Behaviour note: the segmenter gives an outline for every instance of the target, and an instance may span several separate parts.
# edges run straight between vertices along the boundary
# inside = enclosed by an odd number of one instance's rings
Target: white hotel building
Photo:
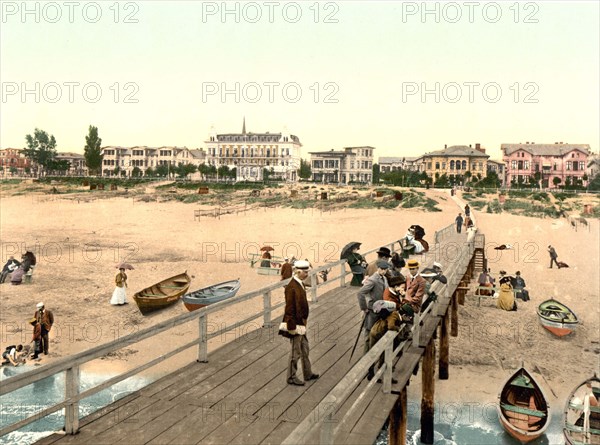
[[[205,154],[203,150],[197,149],[189,149],[186,147],[158,147],[136,146],[132,147],[106,146],[101,149],[103,158],[102,165],[102,176],[121,176],[123,171],[127,177],[130,177],[135,166],[140,170],[142,175],[145,175],[146,170],[149,168],[155,169],[158,165],[168,165],[174,168],[180,163],[187,164],[193,164],[199,167],[205,160]],[[115,174],[116,167],[119,167],[119,173]]]
[[[281,133],[258,133],[246,132],[245,119],[241,133],[217,134],[213,127],[205,144],[206,148],[206,165],[212,165],[218,168],[224,164],[231,169],[236,168],[238,181],[260,181],[263,177],[263,169],[271,170],[274,177],[289,181],[295,181],[299,178],[297,172],[300,167],[300,150],[302,146],[297,136],[290,134],[286,129]]]

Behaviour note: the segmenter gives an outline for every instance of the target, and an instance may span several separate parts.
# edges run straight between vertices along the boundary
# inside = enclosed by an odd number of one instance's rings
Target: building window
[[[511,168],[512,170],[516,170],[517,168],[517,162],[516,160],[512,160],[511,163]]]
[[[524,168],[525,170],[529,170],[530,168],[530,166],[529,161],[524,161]]]
[[[567,161],[566,164],[566,170],[569,171],[572,169],[572,163],[571,161]]]
[[[455,166],[455,163],[452,159],[450,162],[450,170],[454,170]]]
[[[427,169],[430,170],[431,170],[432,166],[432,162],[428,162],[427,165]]]
[[[584,161],[580,161],[579,164],[579,170],[585,170],[585,163]]]
[[[441,163],[437,162],[435,164],[435,169],[438,170],[440,169],[440,164]]]

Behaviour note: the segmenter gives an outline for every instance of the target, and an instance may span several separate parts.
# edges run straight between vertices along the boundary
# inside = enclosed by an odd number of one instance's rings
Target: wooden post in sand
[[[439,376],[440,380],[447,380],[449,376],[448,370],[449,368],[449,336],[448,329],[449,319],[447,311],[446,314],[444,314],[440,323],[440,345],[439,368]]]
[[[421,434],[420,441],[425,444],[433,444],[434,440],[434,385],[435,363],[435,340],[432,338],[428,344],[423,355],[422,384],[421,417]]]
[[[451,336],[456,337],[458,336],[458,311],[457,294],[457,290],[452,294],[451,301],[451,333],[450,331]]]
[[[407,434],[407,391],[405,386],[401,391],[399,396],[390,414],[389,419],[388,442],[389,445],[405,445]]]
[[[343,287],[345,284],[345,278],[346,272],[345,267],[345,263],[341,263],[340,266],[340,287]]]

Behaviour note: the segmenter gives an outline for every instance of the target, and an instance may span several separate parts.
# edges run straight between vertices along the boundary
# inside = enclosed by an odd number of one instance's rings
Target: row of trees
[[[41,176],[53,172],[63,172],[69,169],[70,165],[67,160],[58,160],[56,150],[57,142],[54,136],[41,129],[35,128],[33,135],[29,134],[25,137],[28,146],[23,151],[26,157],[37,164],[40,168],[39,175]],[[101,139],[98,135],[98,128],[90,125],[88,130],[88,134],[85,138],[86,144],[84,148],[84,156],[86,164],[91,174],[99,174],[102,162],[101,147]]]

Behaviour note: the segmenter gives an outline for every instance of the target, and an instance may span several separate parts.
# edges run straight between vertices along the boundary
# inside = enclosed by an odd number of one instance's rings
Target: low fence
[[[262,317],[264,325],[272,323],[273,311],[283,307],[285,303],[272,304],[273,293],[287,285],[288,279],[254,291],[169,319],[138,332],[62,359],[39,368],[4,380],[0,386],[0,397],[51,376],[64,372],[66,376],[65,391],[65,399],[31,416],[0,429],[0,437],[65,408],[65,430],[67,434],[75,434],[79,428],[80,413],[79,404],[81,400],[142,372],[188,349],[196,347],[198,352],[197,361],[208,362],[208,341]],[[194,320],[198,322],[198,337],[161,356],[113,377],[98,385],[82,391],[80,383],[80,368],[84,364]],[[317,302],[319,289],[339,282],[339,286],[345,286],[346,278],[351,272],[346,270],[344,259],[310,270],[309,275],[311,285],[307,292],[312,302]],[[230,306],[256,298],[263,298],[263,310],[255,313],[233,324],[224,326],[216,332],[208,333],[208,315],[227,310]],[[447,272],[448,284],[446,291],[459,283],[458,275],[463,266],[464,261],[468,262],[471,256],[465,255],[460,262],[454,263]],[[428,314],[436,308],[435,303],[428,307],[427,311],[415,320],[413,331],[413,341],[419,338],[419,330]],[[377,360],[379,355],[374,352],[360,361],[360,368],[356,372],[361,373]],[[333,276],[330,272],[328,281],[319,283],[317,277],[319,273],[326,269],[337,269],[340,274]],[[375,351],[381,352],[391,344],[388,336]],[[431,290],[442,292],[444,287],[435,282]],[[441,235],[435,234],[434,239],[443,238],[448,228],[444,228]],[[378,250],[373,249],[364,253],[365,258]],[[393,251],[395,241],[386,245]],[[389,385],[384,385],[384,390],[389,390]],[[469,250],[472,254],[472,241]],[[396,349],[394,356],[400,351]],[[385,379],[391,378],[389,374]]]

